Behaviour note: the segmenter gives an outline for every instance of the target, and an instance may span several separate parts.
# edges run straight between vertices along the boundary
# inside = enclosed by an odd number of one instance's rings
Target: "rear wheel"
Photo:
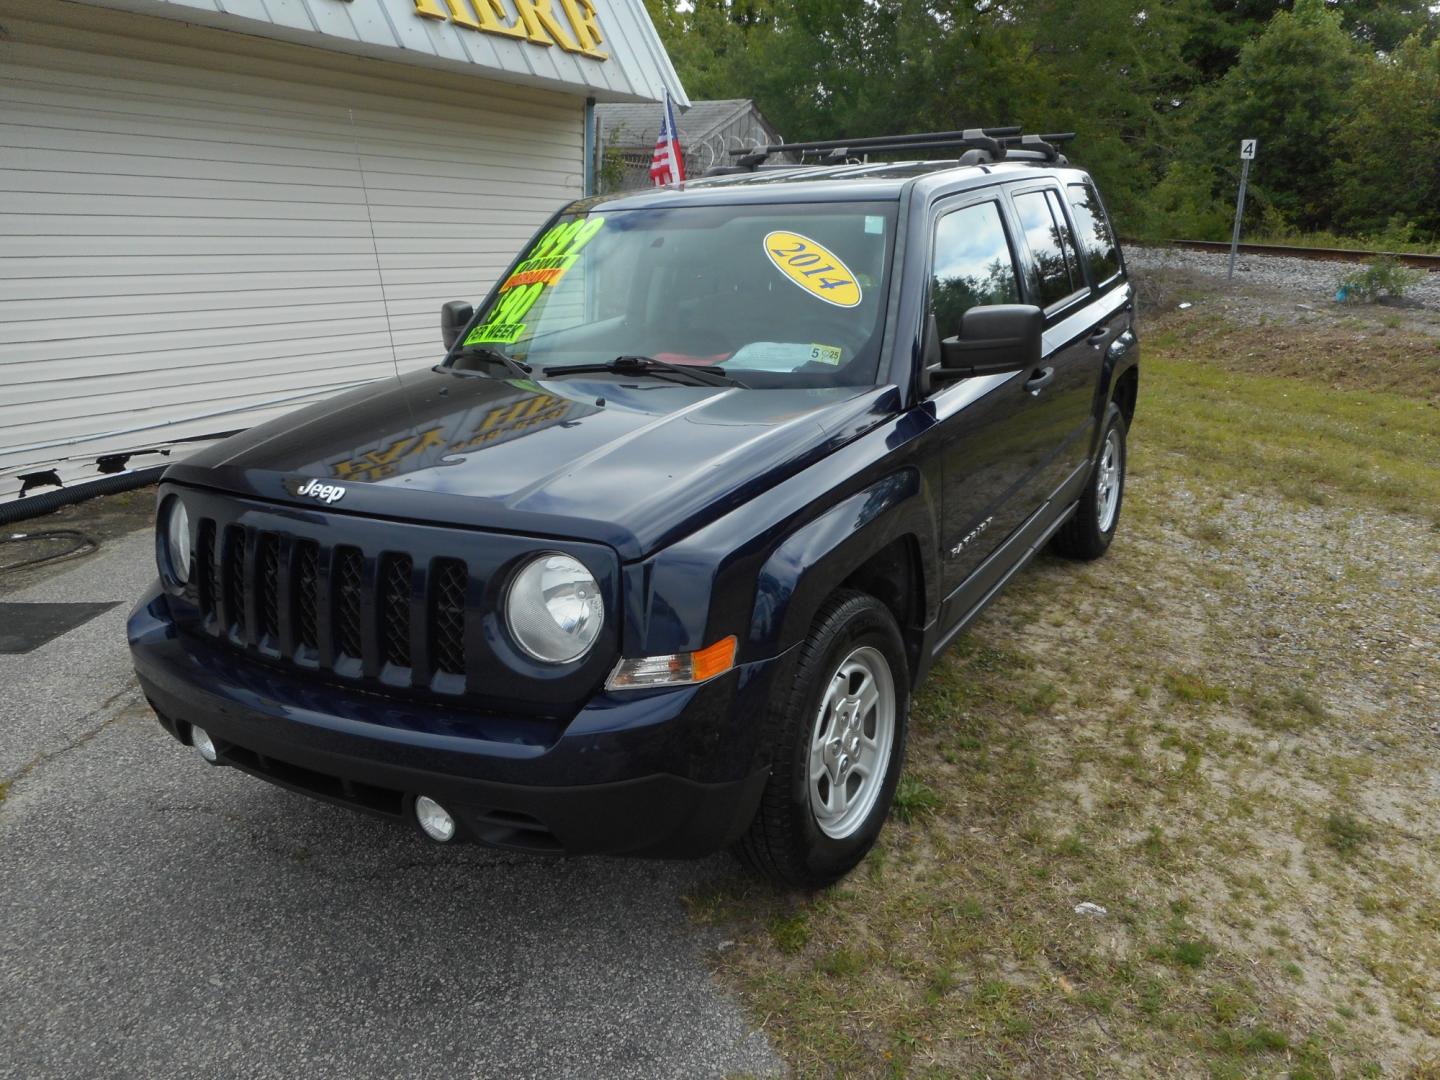
[[[1089,480],[1073,515],[1055,535],[1052,546],[1060,554],[1074,559],[1093,560],[1104,554],[1112,541],[1118,526],[1124,491],[1127,457],[1126,441],[1127,425],[1118,405],[1111,403],[1107,409],[1099,452]]]
[[[799,648],[783,694],[772,704],[766,719],[772,756],[771,775],[756,818],[736,849],[743,861],[776,883],[812,888],[833,882],[854,867],[874,844],[888,812],[902,765],[909,703],[909,679],[903,643],[893,616],[883,604],[867,594],[848,591],[836,594],[822,607],[805,642]]]

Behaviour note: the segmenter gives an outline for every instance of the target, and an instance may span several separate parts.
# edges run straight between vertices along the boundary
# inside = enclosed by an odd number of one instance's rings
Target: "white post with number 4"
[[[1240,157],[1242,161],[1242,169],[1238,192],[1236,213],[1232,234],[1227,280],[1233,277],[1237,257],[1242,217],[1248,182],[1250,163],[1256,156],[1258,139],[1242,139],[1240,145]]]

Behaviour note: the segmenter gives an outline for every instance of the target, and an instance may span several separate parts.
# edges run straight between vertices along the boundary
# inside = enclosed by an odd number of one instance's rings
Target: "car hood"
[[[569,378],[549,380],[500,379],[435,369],[373,383],[238,434],[170,468],[166,480],[339,513],[353,513],[609,543],[626,559],[642,557],[703,525],[868,429],[899,404],[895,387],[754,390],[684,385],[657,379]]]

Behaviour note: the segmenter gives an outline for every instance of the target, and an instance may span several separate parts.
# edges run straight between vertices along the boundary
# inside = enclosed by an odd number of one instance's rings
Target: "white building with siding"
[[[0,501],[55,478],[69,486],[118,467],[139,468],[171,460],[156,453],[246,427],[347,387],[439,359],[439,306],[449,299],[479,299],[540,222],[587,187],[587,101],[656,102],[666,89],[683,105],[685,95],[639,0],[0,0]]]

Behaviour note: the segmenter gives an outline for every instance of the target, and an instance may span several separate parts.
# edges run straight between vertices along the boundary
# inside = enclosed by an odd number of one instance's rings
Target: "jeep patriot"
[[[902,771],[911,693],[943,650],[1042,546],[1081,560],[1102,556],[1118,528],[1139,374],[1132,284],[1094,182],[1058,152],[1063,138],[996,129],[763,148],[684,186],[587,198],[558,211],[479,305],[451,301],[441,312],[446,354],[437,365],[365,386],[230,438],[168,469],[157,496],[157,581],[132,612],[127,630],[139,681],[165,730],[206,759],[314,797],[407,822],[435,842],[469,840],[528,852],[693,856],[728,847],[776,883],[815,888],[848,873],[877,840]],[[866,164],[862,155],[958,150],[946,159]],[[822,165],[769,164],[781,152],[831,154]]]

